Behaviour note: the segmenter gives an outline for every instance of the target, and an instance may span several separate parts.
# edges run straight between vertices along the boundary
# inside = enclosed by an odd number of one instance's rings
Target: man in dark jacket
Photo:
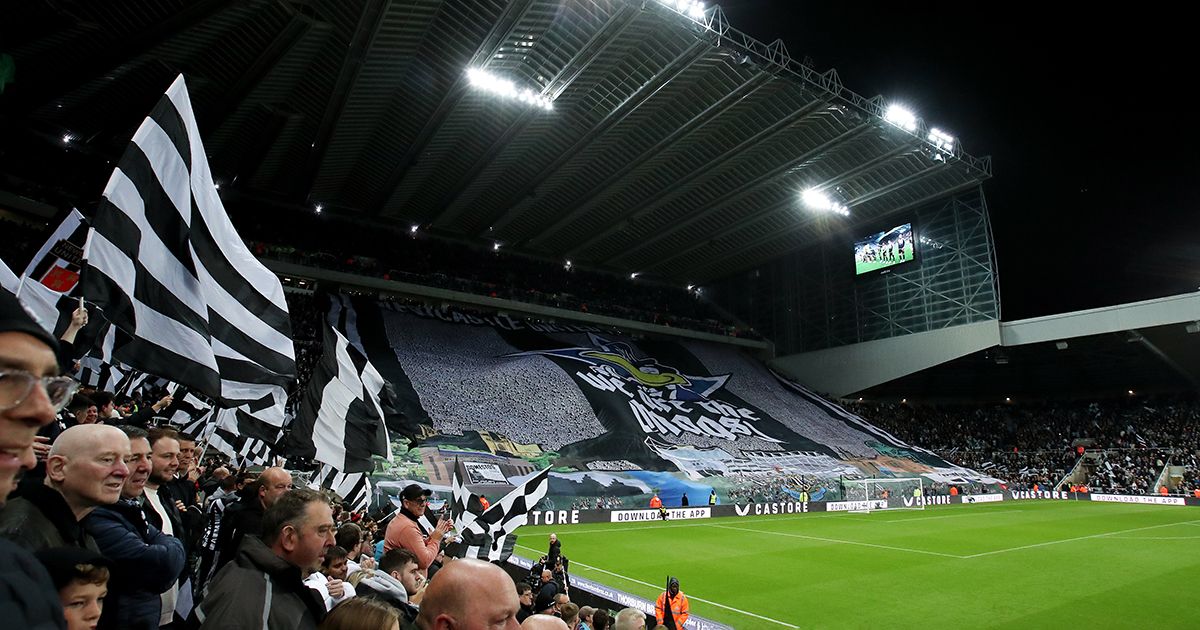
[[[105,425],[93,424],[71,427],[64,431],[52,446],[47,461],[47,474],[44,485],[30,488],[20,497],[9,502],[0,516],[0,534],[33,551],[49,547],[74,546],[100,551],[92,538],[84,529],[80,522],[97,507],[115,503],[119,498],[128,470],[124,461],[129,453],[129,440],[119,429]]]
[[[241,628],[266,628],[270,630],[314,630],[325,614],[324,605],[315,591],[303,583],[304,574],[323,557],[325,550],[333,546],[335,526],[330,505],[323,495],[311,489],[298,489],[283,494],[264,514],[261,539],[254,536],[245,537],[235,557],[218,572],[211,582],[202,602],[195,610],[196,616],[202,623],[201,630]]]
[[[3,514],[7,497],[15,485],[15,477],[21,469],[31,469],[35,464],[33,445],[38,428],[54,422],[56,413],[61,410],[74,392],[76,385],[69,379],[57,377],[58,372],[54,339],[30,318],[11,294],[0,289],[0,373],[12,383],[26,383],[29,389],[12,388],[10,396],[0,397],[0,450],[18,453],[18,457],[0,457],[0,514]],[[55,588],[46,570],[30,552],[7,540],[0,539],[0,609],[4,614],[2,622],[5,627],[50,630],[65,628],[65,617]]]
[[[264,470],[253,484],[247,485],[247,491],[242,499],[227,507],[222,517],[216,545],[217,557],[214,566],[214,572],[231,560],[246,536],[258,536],[262,534],[262,521],[264,513],[276,500],[290,489],[292,481],[291,474],[282,468],[272,467]]]
[[[146,522],[139,500],[151,470],[150,447],[143,429],[126,426],[121,428],[130,437],[131,455],[127,463],[130,470],[122,491],[122,499],[112,506],[96,508],[84,521],[84,525],[96,540],[102,552],[113,564],[106,605],[98,628],[153,630],[159,627],[161,618],[161,594],[172,587],[184,566],[185,556],[182,543]]]

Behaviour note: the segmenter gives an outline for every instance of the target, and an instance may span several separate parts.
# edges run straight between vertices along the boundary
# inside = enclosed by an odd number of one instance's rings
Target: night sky
[[[845,86],[863,96],[902,101],[931,125],[951,132],[972,156],[993,156],[993,178],[984,185],[996,242],[1004,321],[1177,294],[1200,289],[1200,135],[1195,98],[1187,96],[1197,76],[1196,32],[1183,17],[1166,10],[1147,15],[1103,14],[1099,3],[1088,6],[1096,13],[1046,13],[1042,6],[1019,7],[1011,3],[890,3],[874,9],[859,3],[736,0],[719,2],[732,26],[766,43],[781,38],[794,59],[811,58],[819,71],[836,68]]]

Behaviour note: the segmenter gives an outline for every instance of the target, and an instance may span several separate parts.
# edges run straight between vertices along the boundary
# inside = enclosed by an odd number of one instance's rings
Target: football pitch
[[[866,262],[856,261],[856,274],[860,274],[867,273],[913,260],[914,258],[911,246],[906,246],[900,254],[899,259],[894,261],[885,261],[879,260]]]
[[[584,577],[653,601],[662,591],[668,574],[678,577],[695,614],[740,628],[1200,628],[1200,612],[1195,595],[1200,589],[1200,509],[1071,501],[1028,501],[935,507],[920,511],[881,511],[868,514],[827,513],[630,524],[521,527],[515,553],[534,559],[545,552],[548,533],[558,533],[573,576]]]

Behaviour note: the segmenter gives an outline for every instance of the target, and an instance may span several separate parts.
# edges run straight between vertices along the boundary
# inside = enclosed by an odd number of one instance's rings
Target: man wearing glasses
[[[397,548],[406,549],[418,559],[418,568],[422,577],[426,576],[428,568],[438,554],[439,546],[452,525],[450,521],[441,517],[432,531],[426,531],[426,526],[420,521],[426,510],[429,497],[433,492],[416,484],[409,484],[401,493],[402,506],[399,512],[388,525],[385,535],[385,552]]]
[[[99,552],[95,542],[80,523],[96,507],[116,503],[129,472],[124,461],[131,451],[128,436],[114,427],[95,424],[73,426],[62,432],[53,443],[46,460],[46,476],[43,484],[23,488],[19,497],[8,503],[0,518],[0,534],[31,550],[63,546],[85,547]],[[6,435],[12,424],[34,432],[70,399],[76,385],[70,378],[56,376],[57,362],[46,361],[52,352],[46,344],[26,332],[3,332],[5,340],[0,348],[0,402]],[[28,466],[24,455],[32,451],[32,439],[26,451],[23,444],[10,444],[7,434],[0,455],[0,466],[6,469],[3,490],[9,490],[16,466]]]
[[[72,382],[56,379],[55,341],[27,315],[13,296],[0,289],[0,516],[20,470],[34,467],[34,439],[39,428],[54,421],[56,413],[64,407],[76,388]],[[6,611],[5,624],[11,627],[63,627],[63,612],[54,589],[45,570],[29,552],[6,540],[0,540],[0,610]]]

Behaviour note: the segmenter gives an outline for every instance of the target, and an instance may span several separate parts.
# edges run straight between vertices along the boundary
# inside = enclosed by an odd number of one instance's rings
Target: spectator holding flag
[[[685,594],[681,593],[678,579],[670,576],[668,580],[667,590],[658,597],[655,607],[656,620],[659,625],[663,625],[672,630],[681,630],[690,615],[690,608],[688,600]]]

